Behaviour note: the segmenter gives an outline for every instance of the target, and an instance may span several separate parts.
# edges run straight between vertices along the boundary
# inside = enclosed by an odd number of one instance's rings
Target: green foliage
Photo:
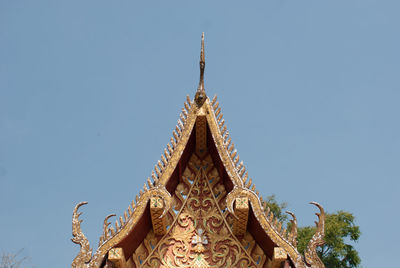
[[[286,207],[287,209],[287,204],[286,202],[278,203],[278,201],[276,199],[275,195],[269,195],[271,196],[267,196],[265,201],[267,202],[268,206],[273,213],[276,218],[283,223],[287,222],[288,218],[288,216],[285,212]]]
[[[326,213],[325,226],[325,245],[317,249],[317,253],[327,268],[334,268],[338,267],[343,268],[348,268],[359,267],[361,260],[358,253],[350,243],[351,242],[357,242],[361,234],[360,229],[354,222],[355,219],[352,213],[340,210],[335,213]],[[298,227],[298,251],[302,253],[306,250],[308,243],[314,234],[316,230],[315,226]],[[283,213],[283,209],[287,207],[286,203],[279,204],[275,199],[275,196],[269,196],[266,201],[274,213],[283,223],[287,223],[287,218],[281,216]],[[289,225],[287,229],[291,229]]]

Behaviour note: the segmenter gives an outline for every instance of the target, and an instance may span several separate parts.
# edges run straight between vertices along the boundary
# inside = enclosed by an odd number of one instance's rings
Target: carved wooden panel
[[[233,217],[227,212],[225,204],[226,191],[209,155],[203,161],[193,154],[176,189],[174,197],[174,207],[167,216],[168,231],[164,236],[157,235],[151,230],[143,242],[136,250],[131,259],[137,267],[263,267],[265,260],[265,255],[248,232],[238,238],[233,233]]]
[[[153,228],[155,234],[160,235],[164,235],[166,232],[166,219],[165,217],[161,217],[164,210],[164,203],[161,197],[157,196],[158,197],[154,197],[150,198],[150,210]]]
[[[247,226],[249,209],[249,205],[248,198],[246,197],[240,197],[235,199],[235,207],[234,211],[237,218],[234,219],[233,231],[235,235],[243,235],[246,231]]]
[[[126,263],[124,254],[122,248],[114,248],[110,250],[108,254],[108,260],[112,263],[115,268],[128,268]]]

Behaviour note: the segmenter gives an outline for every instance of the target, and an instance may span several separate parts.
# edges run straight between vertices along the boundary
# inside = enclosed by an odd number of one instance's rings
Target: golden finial
[[[204,77],[205,61],[204,42],[204,31],[202,34],[201,48],[200,61],[200,79],[199,83],[195,97],[195,101],[199,108],[202,104],[203,104],[206,98],[205,90],[204,85]]]

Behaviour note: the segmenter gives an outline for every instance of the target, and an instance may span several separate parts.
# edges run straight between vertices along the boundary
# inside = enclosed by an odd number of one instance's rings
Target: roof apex
[[[204,31],[202,34],[201,46],[200,61],[200,78],[199,83],[196,94],[194,99],[198,107],[201,107],[203,104],[207,96],[206,95],[204,85],[204,80],[205,60],[204,41]]]

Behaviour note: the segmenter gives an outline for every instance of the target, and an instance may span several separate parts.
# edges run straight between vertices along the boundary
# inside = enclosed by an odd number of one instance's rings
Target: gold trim
[[[231,213],[234,215],[233,207],[233,199],[241,197],[248,197],[257,219],[267,234],[277,245],[285,250],[296,267],[307,267],[302,256],[297,250],[296,246],[292,239],[285,237],[286,233],[281,230],[281,224],[275,220],[274,224],[272,212],[270,215],[265,213],[259,196],[251,179],[248,179],[248,174],[243,163],[239,161],[239,157],[233,143],[232,142],[216,98],[210,101],[208,97],[200,108],[191,101],[188,97],[177,125],[176,129],[173,133],[173,137],[162,155],[161,159],[155,167],[155,172],[152,173],[153,183],[148,178],[148,187],[144,185],[144,191],[140,190],[140,197],[136,197],[136,205],[132,201],[132,211],[129,207],[129,217],[125,216],[125,221],[120,217],[121,228],[117,222],[115,232],[113,228],[106,228],[107,232],[111,233],[111,238],[106,232],[100,240],[102,243],[88,264],[87,258],[77,263],[80,259],[79,254],[74,261],[72,267],[88,267],[93,268],[99,266],[108,251],[128,235],[135,226],[146,208],[148,200],[153,196],[161,196],[167,204],[162,216],[165,215],[171,206],[171,194],[164,188],[175,169],[187,144],[194,127],[196,120],[199,115],[206,116],[207,122],[219,156],[228,175],[231,178],[234,188],[228,195],[227,200],[227,205]],[[323,267],[313,256],[315,267]],[[78,227],[75,219],[73,222],[74,229]],[[321,231],[319,227],[317,235],[321,235]],[[324,219],[320,218],[322,228]],[[83,253],[87,255],[87,251]]]

